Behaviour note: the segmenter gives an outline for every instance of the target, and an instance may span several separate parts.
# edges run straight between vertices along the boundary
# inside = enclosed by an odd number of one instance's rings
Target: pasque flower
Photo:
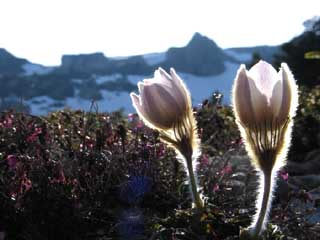
[[[286,63],[282,63],[278,73],[269,63],[260,61],[247,71],[244,65],[241,65],[238,71],[233,88],[233,107],[239,129],[244,140],[246,148],[256,169],[262,173],[260,182],[259,197],[257,203],[257,212],[253,222],[249,229],[249,233],[254,236],[258,236],[264,229],[267,221],[268,212],[271,204],[272,192],[274,185],[274,178],[278,170],[284,166],[291,136],[292,122],[298,103],[298,93],[296,83]]]
[[[153,128],[162,129],[166,130],[172,128],[176,121],[183,118],[191,104],[190,99],[190,95],[182,81],[172,68],[170,71],[171,75],[170,75],[160,68],[154,72],[154,79],[146,79],[138,83],[138,85],[140,96],[136,95],[135,93],[131,93],[133,104],[139,115],[145,122],[147,124]]]
[[[198,192],[197,181],[194,170],[195,170],[195,162],[200,153],[199,146],[199,141],[197,131],[196,121],[194,117],[191,102],[191,96],[184,83],[174,70],[175,69],[170,69],[170,75],[162,69],[160,68],[156,70],[152,79],[146,79],[138,83],[138,87],[140,95],[133,93],[130,94],[134,107],[139,115],[148,126],[159,131],[162,140],[164,141],[174,148],[183,160],[184,165],[186,168],[189,176],[190,186],[194,202],[197,207],[202,207],[203,204]]]

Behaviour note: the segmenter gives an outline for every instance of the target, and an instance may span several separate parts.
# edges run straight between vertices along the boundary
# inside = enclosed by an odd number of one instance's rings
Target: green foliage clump
[[[211,155],[221,155],[227,151],[228,149],[240,142],[240,135],[235,122],[235,118],[231,107],[222,105],[222,94],[218,92],[215,92],[210,99],[204,101],[201,108],[197,112],[197,116],[198,126],[202,143],[206,150],[210,152]]]

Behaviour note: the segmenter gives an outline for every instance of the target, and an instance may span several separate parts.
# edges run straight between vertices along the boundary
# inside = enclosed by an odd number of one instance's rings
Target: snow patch
[[[99,112],[110,112],[115,111],[121,109],[121,108],[125,110],[125,112],[134,112],[134,109],[131,103],[131,99],[128,93],[126,92],[110,92],[105,90],[101,90],[100,92],[103,98],[104,99],[100,100],[94,102]],[[67,98],[65,102],[65,107],[67,107],[73,109],[78,109],[86,111],[89,111],[92,106],[92,101],[90,100],[82,99],[78,97],[74,97],[70,98]]]
[[[29,76],[34,74],[43,75],[47,74],[51,72],[52,72],[55,67],[47,67],[37,64],[30,63],[26,63],[22,65],[23,71],[24,69],[24,75]]]
[[[31,113],[35,115],[45,115],[49,113],[47,112],[51,112],[57,110],[57,105],[62,104],[60,101],[57,101],[47,96],[38,96],[31,99],[26,101],[26,102],[30,108]]]
[[[79,85],[83,83],[83,79],[71,79],[71,82],[75,84],[79,84]]]
[[[153,76],[139,75],[128,75],[127,78],[129,82],[133,84],[137,84],[138,82],[144,80],[142,79],[150,78]]]
[[[101,84],[107,82],[114,81],[122,78],[123,77],[122,74],[118,73],[110,75],[99,76],[95,78],[97,84]]]
[[[183,73],[178,73],[182,79],[186,82],[186,84],[191,93],[193,104],[195,106],[199,104],[204,100],[210,97],[216,90],[223,94],[223,104],[230,104],[231,95],[231,91],[234,79],[239,66],[237,63],[225,62],[226,71],[221,74],[214,76],[208,76],[204,77],[196,76],[191,74]]]
[[[228,49],[226,50],[224,50],[226,54],[236,59],[237,61],[242,62],[248,62],[252,60],[252,53],[248,52],[245,52],[241,53],[234,50]]]
[[[144,60],[145,60],[148,65],[153,66],[163,62],[166,60],[166,53],[149,53],[151,54],[147,54],[143,55]]]

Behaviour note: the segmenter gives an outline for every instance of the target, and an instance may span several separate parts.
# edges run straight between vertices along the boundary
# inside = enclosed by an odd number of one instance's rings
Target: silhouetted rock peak
[[[83,61],[93,60],[96,61],[103,61],[107,60],[107,58],[103,53],[99,52],[95,53],[84,54],[68,55],[64,55],[62,56],[62,60],[73,59],[77,59]]]
[[[142,56],[134,56],[126,58],[120,59],[112,58],[108,58],[102,53],[93,53],[91,54],[69,55],[64,55],[62,58],[62,64],[58,71],[65,73],[76,74],[84,74],[88,75],[95,74],[111,74],[115,73],[130,74],[149,74],[151,71],[151,67],[147,64]]]
[[[201,47],[218,48],[217,44],[211,39],[197,32],[197,33],[194,34],[192,38],[189,42],[187,46],[187,47],[196,48]]]
[[[177,71],[191,73],[197,75],[213,75],[222,73],[225,69],[224,65],[224,61],[228,58],[225,54],[222,49],[218,47],[216,43],[212,40],[204,36],[199,33],[196,33],[185,47],[179,48],[171,48],[168,50],[166,55],[167,59],[163,65],[168,68],[173,66]]]
[[[0,48],[0,75],[14,75],[19,74],[23,72],[22,65],[26,63],[28,63],[28,61],[24,59],[15,57],[15,56],[10,53],[5,49],[4,48]]]
[[[13,60],[13,59],[25,62],[27,62],[27,60],[20,58],[18,58],[16,57],[5,49],[4,48],[0,48],[0,59],[1,61],[8,60]]]
[[[4,59],[15,57],[13,55],[8,52],[8,51],[3,48],[0,48],[0,59],[2,60],[6,60]]]
[[[104,56],[104,54],[99,52],[97,53],[86,54],[72,55],[63,55],[62,60],[61,70],[66,72],[77,73],[101,73],[105,71],[108,66],[108,58]]]

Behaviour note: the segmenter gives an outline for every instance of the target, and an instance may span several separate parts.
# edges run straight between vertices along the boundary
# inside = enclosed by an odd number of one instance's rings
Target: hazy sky
[[[87,53],[101,51],[107,56],[122,56],[163,51],[172,46],[185,46],[195,32],[199,32],[215,40],[219,46],[224,48],[242,46],[265,45],[274,45],[286,42],[303,31],[303,22],[308,19],[320,13],[320,0],[264,0],[211,0],[207,1],[197,0],[164,0],[158,1],[150,0],[29,0],[0,0],[0,47],[5,48],[16,56],[26,58],[33,62],[48,65],[59,65],[62,54]]]

